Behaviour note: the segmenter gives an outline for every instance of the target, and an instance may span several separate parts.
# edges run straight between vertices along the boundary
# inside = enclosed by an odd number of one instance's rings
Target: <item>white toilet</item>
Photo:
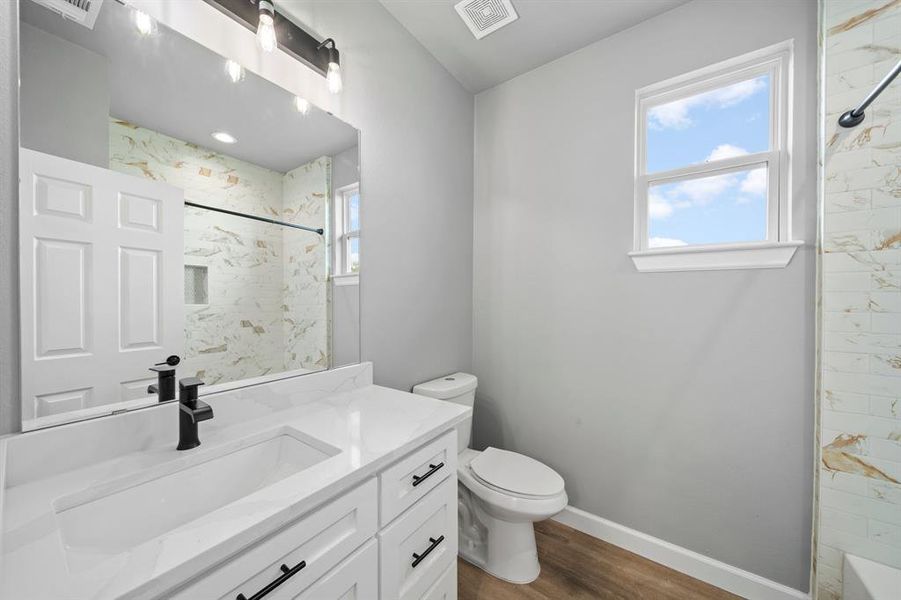
[[[468,419],[458,427],[458,473],[459,553],[462,558],[501,579],[515,583],[529,583],[537,578],[540,570],[536,548],[533,523],[550,517],[560,512],[568,502],[562,477],[552,469],[540,462],[520,454],[490,447],[481,452],[469,448],[472,420]],[[470,374],[456,373],[451,375],[420,384],[413,388],[414,393],[433,398],[450,401],[473,407],[478,378]]]

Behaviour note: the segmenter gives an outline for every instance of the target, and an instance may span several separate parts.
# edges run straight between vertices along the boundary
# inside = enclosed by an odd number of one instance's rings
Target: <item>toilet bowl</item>
[[[471,418],[458,427],[458,503],[459,553],[462,558],[501,579],[514,583],[529,583],[537,578],[540,571],[535,540],[533,523],[553,516],[561,511],[568,502],[562,477],[549,467],[527,456],[491,447],[481,452],[468,448],[471,435]],[[474,376],[462,373],[455,374],[414,386],[413,393],[473,406],[477,381]]]

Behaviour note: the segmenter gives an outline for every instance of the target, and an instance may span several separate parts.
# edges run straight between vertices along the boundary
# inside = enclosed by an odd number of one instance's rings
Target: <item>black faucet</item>
[[[149,369],[158,373],[158,380],[157,384],[148,386],[147,391],[148,394],[157,394],[159,403],[171,400],[175,400],[175,379],[176,371],[175,367],[180,363],[180,358],[176,355],[171,355],[163,362],[156,364]]]
[[[205,384],[201,379],[192,377],[179,380],[179,442],[176,450],[186,450],[194,448],[200,445],[198,434],[198,423],[213,418],[213,409],[206,403],[198,400],[198,387]]]

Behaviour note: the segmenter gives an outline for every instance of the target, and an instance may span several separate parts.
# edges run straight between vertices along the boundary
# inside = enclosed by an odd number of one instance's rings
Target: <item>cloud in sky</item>
[[[668,247],[679,246],[685,246],[688,244],[684,241],[679,239],[674,238],[660,237],[651,237],[649,240],[649,247],[652,248]]]
[[[717,175],[683,181],[677,184],[673,191],[675,195],[683,198],[690,202],[692,206],[703,206],[708,204],[716,199],[724,192],[735,185],[739,176],[731,174]]]
[[[658,219],[664,219],[671,215],[674,209],[672,205],[658,193],[650,190],[648,198],[648,210],[649,218],[653,220]]]
[[[726,143],[728,144],[720,144],[706,157],[705,162],[720,160],[746,155],[748,154],[747,150],[738,146],[733,145]]]
[[[767,191],[767,170],[764,168],[756,168],[749,172],[747,176],[742,180],[740,188],[741,192],[752,195],[764,195]]]
[[[765,75],[757,78],[744,81],[654,107],[648,111],[648,123],[651,128],[660,129],[684,129],[692,125],[691,111],[696,108],[725,108],[738,104],[766,87]]]

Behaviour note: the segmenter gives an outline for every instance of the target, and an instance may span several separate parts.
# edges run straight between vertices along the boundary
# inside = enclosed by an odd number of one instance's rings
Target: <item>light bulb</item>
[[[310,105],[309,101],[304,98],[297,96],[295,96],[293,101],[295,109],[300,113],[305,116],[309,113],[310,109]]]
[[[135,10],[133,14],[134,23],[139,33],[143,36],[151,35],[155,29],[155,23],[152,17],[145,12],[140,10]]]
[[[343,87],[339,63],[334,62],[330,62],[328,66],[326,77],[329,91],[334,94],[337,94],[341,92]]]
[[[232,82],[237,83],[244,78],[244,69],[239,63],[230,59],[225,62],[225,71]]]
[[[271,52],[275,50],[277,46],[277,39],[274,24],[274,8],[272,4],[265,0],[259,0],[259,19],[257,31],[257,40],[262,50],[266,52]]]

